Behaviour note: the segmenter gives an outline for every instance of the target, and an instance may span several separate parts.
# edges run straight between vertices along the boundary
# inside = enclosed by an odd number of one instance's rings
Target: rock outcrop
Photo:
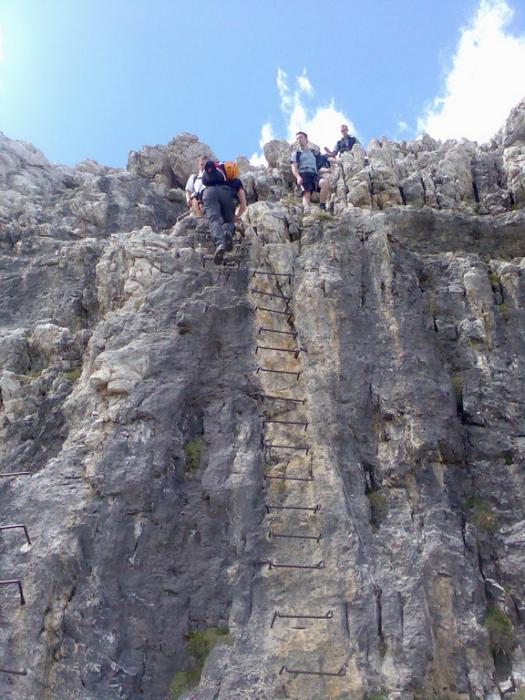
[[[26,525],[0,531],[0,685],[5,700],[194,699],[489,700],[516,697],[525,685],[525,169],[525,103],[520,104],[490,145],[450,141],[372,142],[366,152],[358,145],[332,168],[331,214],[304,214],[293,191],[285,141],[266,144],[267,169],[241,166],[250,203],[234,265],[216,268],[206,261],[206,225],[201,219],[183,218],[182,186],[196,155],[212,152],[190,134],[130,155],[128,170],[110,169],[90,161],[73,168],[51,165],[33,146],[0,138],[0,525]]]

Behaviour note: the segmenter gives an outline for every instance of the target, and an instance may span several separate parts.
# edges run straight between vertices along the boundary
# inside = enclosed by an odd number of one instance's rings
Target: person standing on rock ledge
[[[188,207],[196,217],[201,217],[205,214],[202,209],[202,202],[201,200],[204,187],[202,179],[206,162],[206,158],[201,156],[196,159],[197,168],[197,172],[190,175],[185,187],[186,201]]]
[[[342,138],[337,141],[336,145],[332,152],[325,146],[325,152],[330,156],[334,157],[341,153],[347,151],[351,151],[353,145],[360,142],[353,136],[350,136],[348,132],[348,127],[345,123],[341,127]]]
[[[232,162],[218,163],[207,161],[204,168],[203,181],[205,188],[202,197],[206,216],[210,227],[211,234],[216,246],[214,258],[214,263],[218,265],[222,263],[225,253],[233,250],[233,236],[235,232],[235,222],[239,220],[247,206],[245,192],[241,180],[237,177],[238,171],[238,165]]]
[[[300,131],[296,134],[299,150],[290,157],[292,172],[297,182],[303,193],[303,205],[305,213],[310,210],[311,199],[311,195],[314,191],[320,193],[320,210],[326,210],[326,203],[329,191],[329,181],[324,178],[319,178],[317,163],[320,154],[317,150],[309,149],[307,133]]]

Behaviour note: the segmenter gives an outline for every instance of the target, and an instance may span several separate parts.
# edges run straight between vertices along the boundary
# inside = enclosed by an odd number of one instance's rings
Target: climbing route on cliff
[[[294,271],[275,268],[269,254],[267,268],[252,270],[249,290],[254,304],[256,339],[254,351],[257,364],[255,371],[260,379],[259,407],[263,433],[261,440],[265,488],[265,503],[266,557],[260,563],[271,591],[268,596],[275,606],[268,626],[273,643],[279,651],[275,655],[276,697],[344,697],[336,686],[346,674],[347,651],[333,630],[334,624],[339,627],[342,607],[333,595],[327,594],[324,602],[317,589],[320,584],[319,577],[326,579],[332,575],[333,562],[325,558],[325,534],[322,527],[324,511],[321,495],[316,487],[320,475],[315,471],[316,450],[311,438],[312,428],[309,408],[302,380],[302,368],[308,357],[295,324],[294,285]],[[297,594],[297,577],[308,577],[309,589],[298,601]],[[327,591],[331,586],[322,583]]]
[[[22,581],[18,578],[12,578],[10,579],[0,579],[0,586],[18,589],[18,599],[20,607],[26,606],[26,599],[24,593]],[[25,524],[8,524],[0,526],[0,532],[5,532],[17,530],[22,530],[25,538],[27,547],[32,545],[28,530]],[[18,660],[19,668],[8,668],[4,667],[4,662],[0,662],[0,673],[12,676],[24,676],[28,673]],[[22,476],[30,476],[31,472],[25,471],[17,472],[13,471],[6,473],[0,473],[0,479],[10,479]],[[12,655],[9,650],[3,650],[2,659],[5,659]]]

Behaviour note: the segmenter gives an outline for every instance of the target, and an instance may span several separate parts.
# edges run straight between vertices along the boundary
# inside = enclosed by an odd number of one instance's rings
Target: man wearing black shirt
[[[348,126],[344,124],[341,127],[341,133],[343,138],[338,141],[332,152],[326,146],[324,150],[327,154],[334,157],[338,154],[346,151],[350,151],[355,143],[359,143],[355,137],[349,135],[348,130]]]
[[[216,164],[212,161],[208,161],[205,165],[203,177],[203,183],[205,187],[202,198],[212,237],[216,245],[216,249],[213,262],[218,265],[222,264],[225,253],[231,251],[233,246],[233,237],[235,230],[235,223],[245,211],[247,206],[246,197],[242,182],[239,178],[226,179],[226,175],[220,164]]]

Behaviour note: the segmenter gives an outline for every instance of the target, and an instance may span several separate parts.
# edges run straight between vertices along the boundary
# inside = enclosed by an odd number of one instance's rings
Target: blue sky
[[[73,164],[89,157],[107,165],[124,166],[129,152],[147,144],[166,143],[180,131],[195,133],[223,159],[259,152],[261,136],[290,137],[295,128],[304,127],[321,146],[334,144],[341,119],[348,122],[364,144],[376,137],[413,138],[429,125],[437,138],[466,136],[483,142],[500,127],[511,106],[525,95],[525,1],[519,0],[378,0],[374,2],[290,0],[200,0],[194,4],[169,0],[0,0],[0,128],[7,136],[32,142],[52,161]]]

